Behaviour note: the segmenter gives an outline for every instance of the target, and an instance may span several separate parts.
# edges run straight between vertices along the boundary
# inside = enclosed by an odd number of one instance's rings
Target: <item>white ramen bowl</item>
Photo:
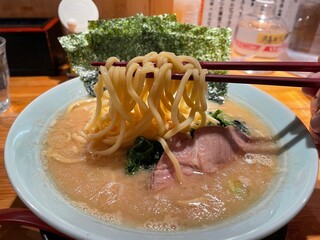
[[[12,126],[7,137],[5,148],[5,162],[7,173],[16,192],[25,204],[29,208],[44,221],[61,232],[76,239],[174,239],[258,239],[270,235],[288,223],[303,207],[312,193],[317,179],[318,161],[317,151],[307,130],[298,118],[285,106],[270,96],[250,85],[229,84],[228,98],[229,97],[243,104],[253,111],[267,123],[271,126],[274,133],[280,136],[279,142],[284,150],[280,157],[282,171],[272,188],[265,197],[249,209],[237,216],[217,224],[202,229],[167,233],[144,231],[110,224],[88,215],[68,202],[55,188],[43,168],[41,157],[41,150],[42,140],[48,126],[61,110],[65,109],[67,105],[76,100],[87,97],[87,93],[78,77],[75,79],[65,82],[43,94],[32,102],[18,117]]]

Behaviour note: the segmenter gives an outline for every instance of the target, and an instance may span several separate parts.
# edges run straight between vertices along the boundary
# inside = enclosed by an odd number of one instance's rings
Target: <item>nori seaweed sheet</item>
[[[98,74],[96,68],[89,65],[93,61],[104,61],[109,57],[114,56],[118,57],[121,61],[127,61],[137,56],[146,54],[152,51],[158,52],[165,51],[173,52],[177,55],[187,55],[192,56],[201,61],[229,61],[230,54],[231,34],[231,29],[227,28],[214,28],[178,23],[174,14],[166,14],[154,16],[145,16],[139,13],[138,15],[126,18],[120,18],[108,20],[103,20],[89,21],[88,30],[81,33],[67,35],[59,38],[60,43],[67,53],[70,62],[74,70],[80,77],[89,93],[94,96],[93,85],[96,83]],[[208,94],[209,99],[219,102],[223,102],[227,89],[227,83],[209,83]],[[213,73],[220,74],[225,74],[227,71],[213,71]]]

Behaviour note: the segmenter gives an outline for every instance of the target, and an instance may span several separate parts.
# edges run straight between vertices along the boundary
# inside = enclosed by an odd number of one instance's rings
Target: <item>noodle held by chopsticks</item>
[[[158,53],[152,52],[146,55],[134,58],[124,67],[113,66],[114,61],[120,61],[114,57],[107,60],[105,66],[100,66],[99,71],[100,72],[98,81],[95,87],[95,91],[97,98],[97,102],[94,115],[87,125],[85,129],[93,141],[101,141],[107,146],[106,149],[93,149],[92,152],[99,155],[108,155],[114,153],[118,148],[132,145],[135,140],[139,135],[149,139],[158,140],[163,146],[166,152],[170,151],[164,141],[179,132],[187,132],[192,129],[201,127],[205,125],[207,121],[206,114],[207,105],[206,100],[206,86],[205,77],[207,70],[202,69],[198,61],[192,57],[184,56],[177,56],[173,53],[165,52]],[[176,158],[170,158],[175,168],[179,181],[181,182],[182,175]],[[184,74],[183,80],[178,81],[170,79],[173,72]],[[151,79],[146,77],[146,73],[153,73],[155,78]],[[189,82],[190,75],[194,80]]]

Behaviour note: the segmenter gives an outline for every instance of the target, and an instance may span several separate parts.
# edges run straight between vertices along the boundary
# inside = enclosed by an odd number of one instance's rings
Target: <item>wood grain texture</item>
[[[106,19],[124,17],[135,15],[138,13],[142,13],[145,15],[155,15],[165,13],[172,13],[172,4],[173,0],[94,0],[94,2],[98,8],[99,12],[100,19]],[[58,7],[61,1],[62,0],[1,0],[0,3],[1,18],[26,18],[31,17],[35,18],[40,17],[58,17]]]
[[[58,8],[60,1],[60,0],[24,0],[1,0],[0,3],[1,18],[26,18],[31,17],[29,18],[46,17],[55,17],[57,16]]]
[[[23,207],[24,205],[17,196],[9,181],[4,164],[4,143],[9,130],[12,124],[21,111],[33,100],[41,94],[62,82],[68,79],[65,77],[53,77],[42,76],[38,77],[12,77],[10,89],[12,100],[11,106],[7,112],[0,114],[0,208],[17,207]],[[320,240],[320,177],[319,175],[317,185],[310,199],[306,204],[302,211],[288,224],[288,231],[286,240],[296,240],[300,239],[311,240]],[[300,88],[273,86],[260,86],[256,85],[256,87],[268,93],[283,103],[297,115],[306,126],[308,126],[310,117],[309,108],[310,99],[301,93]],[[0,226],[0,239],[28,239],[33,240],[40,239],[38,232],[33,229],[29,229],[13,226]],[[277,72],[272,75],[282,75],[287,76],[288,74]]]

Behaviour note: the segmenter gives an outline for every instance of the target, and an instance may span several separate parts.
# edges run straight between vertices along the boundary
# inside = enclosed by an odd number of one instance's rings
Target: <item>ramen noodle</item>
[[[94,154],[105,155],[112,154],[122,146],[130,146],[138,136],[143,136],[149,139],[157,139],[162,145],[165,151],[173,162],[178,179],[182,182],[182,174],[179,167],[179,163],[166,144],[165,139],[168,139],[179,132],[188,132],[192,128],[196,129],[204,126],[207,122],[206,109],[207,109],[206,98],[206,89],[205,76],[208,70],[203,70],[197,60],[188,56],[178,56],[169,52],[164,52],[158,53],[152,52],[144,56],[140,56],[133,59],[124,67],[113,66],[114,62],[118,62],[118,58],[112,57],[107,60],[105,65],[99,68],[100,72],[98,82],[95,86],[95,92],[97,96],[97,101],[95,113],[93,117],[85,129],[89,134],[89,139],[97,139],[107,144],[109,148],[102,150],[92,150]],[[172,72],[184,74],[180,81],[172,81],[171,76]],[[148,78],[147,74],[153,73],[153,78]],[[192,75],[194,81],[188,81]],[[104,91],[105,87],[109,91]]]
[[[73,204],[84,211],[108,222],[125,226],[154,231],[174,231],[205,227],[238,215],[256,205],[267,195],[279,172],[278,154],[274,150],[277,146],[266,123],[247,108],[229,98],[221,105],[207,101],[205,77],[207,71],[202,69],[198,61],[188,56],[176,56],[172,53],[162,52],[134,58],[124,67],[113,66],[117,58],[109,58],[104,66],[100,67],[99,80],[95,86],[96,98],[78,101],[68,107],[69,108],[55,119],[46,136],[43,152],[47,171],[57,189]],[[230,161],[212,173],[194,169],[192,174],[186,175],[182,170],[183,166],[178,155],[169,146],[169,140],[178,134],[184,134],[190,137],[190,132],[203,129],[209,125],[216,125],[217,121],[208,112],[213,112],[218,108],[228,113],[233,118],[245,122],[250,131],[250,138],[260,140],[265,151],[256,151],[236,152]],[[150,187],[157,167],[139,171],[133,175],[128,175],[124,170],[128,150],[139,136],[160,142],[173,165],[175,181],[160,189]],[[183,78],[179,81],[170,79],[173,72],[182,74]],[[220,155],[222,149],[217,149]],[[189,81],[191,75],[193,80]]]

